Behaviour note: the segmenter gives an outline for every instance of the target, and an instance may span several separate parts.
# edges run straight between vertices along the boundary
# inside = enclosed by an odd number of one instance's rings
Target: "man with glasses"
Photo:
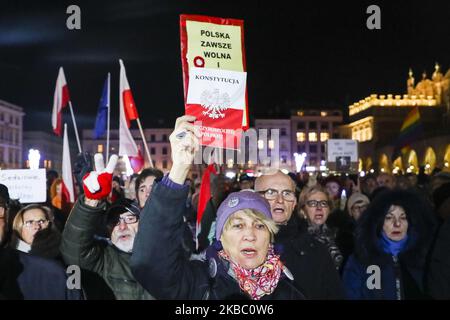
[[[299,233],[299,218],[297,214],[293,215],[297,202],[297,197],[295,191],[296,186],[294,181],[287,175],[280,171],[276,171],[275,173],[263,175],[257,178],[255,182],[255,191],[259,193],[267,199],[270,205],[273,219],[279,227],[279,231],[276,235],[275,242],[281,249],[281,256],[287,267],[292,273],[296,284],[308,299],[340,299],[344,298],[344,291],[338,274],[325,247],[321,244],[313,239],[308,233]]]
[[[112,189],[112,174],[117,161],[117,156],[113,154],[106,169],[104,169],[103,158],[102,154],[96,154],[94,158],[97,171],[93,171],[84,177],[83,183],[84,193],[79,199],[72,210],[64,229],[61,249],[65,262],[70,265],[77,265],[86,270],[94,272],[101,276],[114,293],[116,299],[136,300],[153,298],[133,277],[129,263],[136,234],[138,230],[140,210],[132,200],[123,199],[107,210],[107,204],[106,199]],[[96,232],[106,223],[107,234],[110,238],[110,245],[105,245],[95,239]],[[92,287],[92,283],[87,285]]]

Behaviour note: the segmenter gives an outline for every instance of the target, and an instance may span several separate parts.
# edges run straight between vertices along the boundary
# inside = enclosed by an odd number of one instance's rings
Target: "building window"
[[[274,149],[275,145],[274,147],[274,140],[269,140],[268,145],[269,149]]]
[[[321,142],[328,140],[329,138],[329,133],[325,132],[321,132],[320,135],[320,141],[323,141]]]
[[[311,142],[316,142],[317,140],[317,133],[315,132],[309,132],[308,135],[308,140]]]
[[[150,153],[151,155],[155,155],[156,153],[155,148],[153,147],[150,148]]]
[[[306,140],[306,136],[305,132],[297,132],[297,141],[300,142],[304,142]]]
[[[260,150],[264,149],[264,141],[262,140],[258,140],[258,149]]]
[[[162,149],[162,153],[163,155],[167,155],[167,147],[163,147]]]
[[[306,129],[305,128],[305,122],[298,122],[297,125],[297,129],[300,130]]]
[[[317,122],[309,122],[309,129],[315,129],[313,130],[317,129]]]
[[[151,134],[150,137],[150,142],[155,142],[156,139],[154,134]]]
[[[321,130],[324,131],[329,129],[329,125],[328,122],[322,122],[320,126]]]
[[[165,141],[163,142],[167,141],[167,136],[168,135],[164,134],[162,136],[162,141]]]
[[[310,153],[317,153],[317,144],[310,144],[309,149]]]
[[[280,135],[282,136],[286,136],[287,135],[286,128],[281,128],[280,131]]]
[[[321,144],[321,153],[325,153],[325,144]]]
[[[104,145],[101,144],[97,145],[97,153],[103,153],[103,146]]]
[[[297,147],[297,151],[298,153],[302,153],[305,152],[306,149],[304,144],[299,144]]]
[[[162,163],[162,165],[163,169],[167,169],[167,160],[163,160]]]
[[[287,151],[286,145],[287,144],[283,143],[282,142],[280,151]]]

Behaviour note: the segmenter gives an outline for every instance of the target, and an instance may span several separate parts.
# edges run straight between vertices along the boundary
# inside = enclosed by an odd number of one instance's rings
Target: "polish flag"
[[[70,204],[75,202],[75,197],[73,181],[71,162],[69,146],[68,140],[67,129],[67,124],[64,124],[63,150],[62,161],[62,204]]]
[[[131,161],[133,157],[139,157],[139,151],[135,142],[129,129],[131,120],[136,120],[138,116],[136,108],[126,75],[126,71],[122,60],[120,59],[120,81],[119,96],[120,104],[119,143],[119,156],[127,155]]]
[[[61,115],[62,109],[66,107],[70,99],[68,88],[64,72],[62,67],[60,67],[57,79],[56,84],[54,95],[53,107],[52,114],[52,127],[55,134],[61,137]]]

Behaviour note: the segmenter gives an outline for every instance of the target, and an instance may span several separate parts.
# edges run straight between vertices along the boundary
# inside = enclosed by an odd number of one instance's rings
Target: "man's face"
[[[278,172],[272,175],[266,175],[259,177],[255,186],[255,190],[258,192],[264,191],[271,189],[278,193],[274,199],[269,199],[264,195],[268,201],[271,207],[271,211],[273,220],[278,224],[286,224],[291,217],[297,201],[295,197],[295,187],[294,183],[290,177],[280,172]],[[294,195],[291,201],[286,200],[286,194],[293,194]]]
[[[391,175],[384,173],[385,174],[380,174],[377,178],[377,182],[380,187],[386,187],[390,189],[393,189],[395,186],[394,179]]]
[[[111,241],[116,247],[125,252],[132,252],[134,241],[138,228],[139,221],[138,217],[128,212],[120,214],[119,222],[114,228],[111,234]]]
[[[153,183],[155,179],[155,176],[148,176],[140,185],[138,191],[138,201],[141,208],[143,208],[144,207],[146,202],[150,195],[152,188]]]

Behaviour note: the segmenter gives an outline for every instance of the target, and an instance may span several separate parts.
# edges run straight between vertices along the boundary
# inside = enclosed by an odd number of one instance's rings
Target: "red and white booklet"
[[[244,47],[243,20],[229,19],[195,15],[180,15],[180,24],[181,48],[184,86],[185,114],[197,116],[195,125],[199,126],[202,133],[201,145],[229,149],[239,149],[242,130],[246,130],[248,126],[248,106],[247,102],[245,52]]]

